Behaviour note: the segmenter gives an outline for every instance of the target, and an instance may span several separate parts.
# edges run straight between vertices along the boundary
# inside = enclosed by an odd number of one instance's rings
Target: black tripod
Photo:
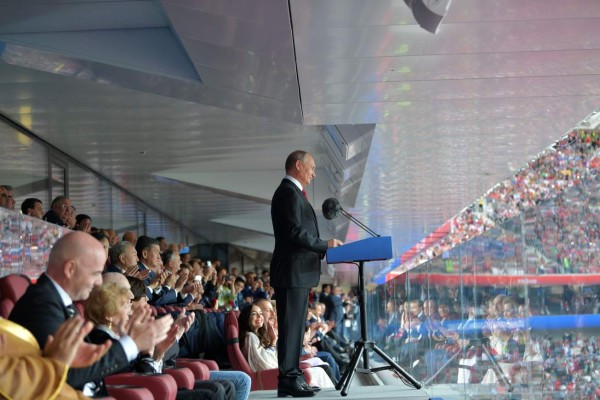
[[[409,382],[415,389],[420,389],[423,385],[415,379],[380,349],[376,345],[374,341],[370,341],[367,337],[366,314],[366,292],[364,278],[364,261],[359,261],[358,266],[359,291],[358,295],[360,314],[361,339],[356,341],[354,351],[350,363],[336,386],[337,391],[342,389],[341,393],[342,397],[347,395],[352,381],[356,372],[363,373],[370,373],[390,369],[395,371],[405,382]],[[387,362],[388,366],[373,368],[369,368],[369,350],[372,350]],[[362,356],[363,360],[363,368],[357,367]]]
[[[492,369],[497,377],[498,381],[506,387],[508,392],[513,392],[513,387],[501,368],[493,354],[489,351],[488,346],[489,339],[485,338],[486,339],[475,339],[470,341],[472,342],[464,346],[447,360],[438,371],[427,380],[424,384],[428,385],[434,381],[440,374],[444,370],[460,355],[466,353],[468,347],[474,347],[479,346],[487,357],[491,364]],[[466,366],[459,364],[458,368],[466,368]]]

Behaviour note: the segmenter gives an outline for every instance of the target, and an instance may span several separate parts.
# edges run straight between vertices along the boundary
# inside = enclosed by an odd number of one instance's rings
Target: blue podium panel
[[[326,260],[328,264],[358,262],[365,261],[388,260],[393,257],[391,236],[377,237],[369,238],[353,242],[334,248],[328,249],[326,253]]]

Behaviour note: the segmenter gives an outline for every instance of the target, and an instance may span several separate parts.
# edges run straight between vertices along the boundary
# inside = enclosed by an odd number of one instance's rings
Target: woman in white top
[[[249,364],[250,368],[254,371],[260,371],[268,369],[277,369],[278,365],[276,344],[277,342],[277,330],[270,324],[265,323],[261,309],[254,304],[243,309],[239,317],[239,337],[242,350]],[[311,379],[311,386],[318,386],[322,388],[335,386],[326,373],[324,369],[319,367],[310,367]]]

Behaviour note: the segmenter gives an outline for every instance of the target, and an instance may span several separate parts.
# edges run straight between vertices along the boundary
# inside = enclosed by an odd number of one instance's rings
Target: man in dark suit
[[[320,263],[328,247],[340,246],[342,242],[336,239],[324,240],[320,239],[316,215],[303,190],[315,176],[315,160],[308,152],[297,150],[290,154],[285,162],[286,175],[274,194],[271,206],[271,214],[275,239],[275,246],[270,266],[271,284],[274,289],[277,303],[278,331],[278,353],[279,373],[278,396],[308,397],[314,395],[318,389],[309,387],[305,382],[299,364],[307,312],[309,289],[318,285],[320,274]]]
[[[62,323],[77,313],[72,302],[87,299],[93,287],[102,283],[102,273],[106,259],[105,252],[100,242],[88,234],[81,232],[74,232],[68,234],[56,242],[51,251],[46,272],[40,276],[35,285],[30,285],[24,295],[19,299],[10,315],[9,319],[27,328],[35,337],[42,349],[45,345],[48,336],[54,334]],[[134,360],[140,351],[148,351],[157,343],[165,338],[167,331],[170,326],[149,317],[142,321],[141,318],[131,318],[136,322],[129,326],[128,334],[121,338],[118,345],[113,345],[99,361],[86,368],[71,368],[68,373],[67,382],[76,389],[82,389],[86,383],[99,380],[126,367],[130,361]]]

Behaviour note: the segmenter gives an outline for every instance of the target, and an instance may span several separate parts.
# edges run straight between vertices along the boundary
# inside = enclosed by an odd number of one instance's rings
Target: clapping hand
[[[76,368],[85,367],[93,364],[101,358],[111,346],[112,342],[109,340],[101,345],[96,345],[82,342],[94,326],[89,322],[84,322],[80,316],[74,316],[62,324],[54,334],[49,336],[43,351],[44,356],[57,360],[65,364]]]

